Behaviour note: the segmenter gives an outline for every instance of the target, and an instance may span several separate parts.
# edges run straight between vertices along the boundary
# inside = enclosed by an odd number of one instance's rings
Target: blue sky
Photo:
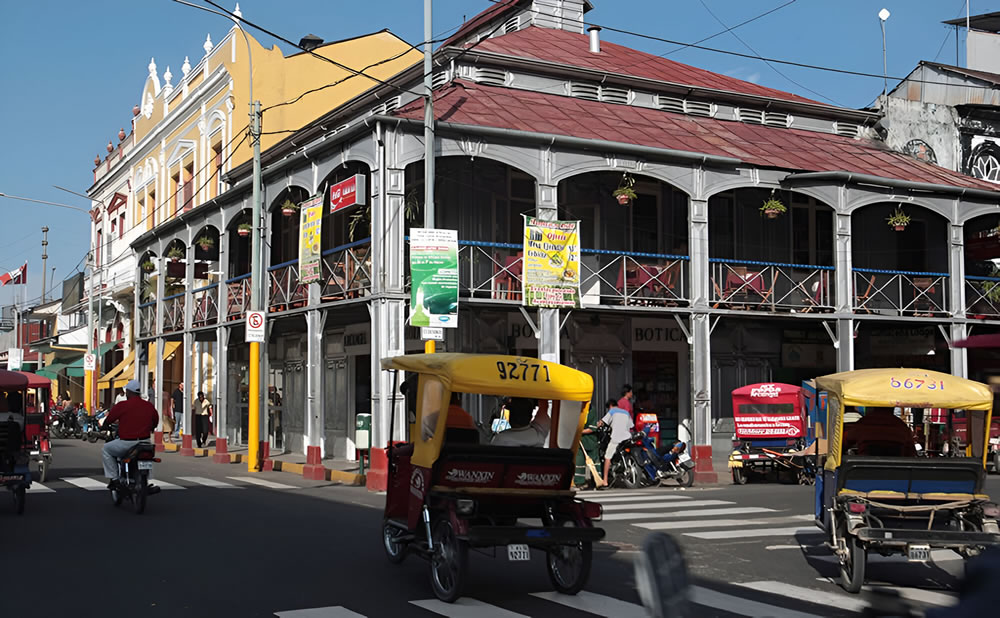
[[[196,63],[207,33],[218,42],[229,28],[224,19],[166,0],[35,0],[31,2],[0,1],[0,192],[88,207],[88,202],[53,188],[56,184],[84,194],[92,181],[92,161],[123,126],[128,129],[132,106],[138,101],[151,57],[155,57],[161,75],[168,65],[176,76],[186,54]],[[965,14],[965,0],[798,0],[734,31],[744,42],[727,33],[716,37],[702,45],[751,54],[743,42],[764,57],[880,74],[882,70],[881,37],[877,12],[885,6],[892,14],[887,24],[889,75],[904,76],[922,59],[956,63],[955,30],[940,23]],[[422,0],[245,0],[239,3],[244,16],[294,41],[311,32],[329,41],[387,28],[412,43],[422,41]],[[588,22],[679,41],[692,42],[724,30],[712,13],[729,27],[784,4],[790,0],[591,0],[596,8],[587,15]],[[49,226],[49,269],[55,266],[57,281],[73,273],[90,244],[87,214],[0,198],[6,236],[0,243],[0,273],[29,261],[30,282],[24,297],[37,298],[41,288],[41,225]],[[783,76],[761,61],[688,48],[669,54],[669,58],[816,99],[824,97],[847,107],[869,106],[882,89],[882,81],[775,64]],[[489,0],[435,0],[434,33],[448,33],[491,4]],[[660,55],[677,46],[604,30],[602,38]],[[1000,10],[1000,1],[971,0],[972,15]],[[0,288],[0,304],[10,303],[14,288]],[[267,36],[252,32],[264,44],[274,43]],[[959,59],[964,64],[964,34]],[[231,10],[234,0],[221,0]]]

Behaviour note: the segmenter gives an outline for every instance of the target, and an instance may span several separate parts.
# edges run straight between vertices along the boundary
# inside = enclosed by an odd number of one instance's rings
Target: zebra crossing
[[[174,478],[169,481],[158,478],[152,478],[150,482],[165,491],[181,491],[194,488],[226,489],[239,490],[254,486],[277,490],[300,489],[297,486],[249,476],[228,476],[225,481],[211,478],[195,476],[183,476]],[[107,491],[107,480],[102,477],[64,477],[50,480],[45,484],[33,482],[27,493],[34,494],[51,494],[63,491],[75,490],[94,491]]]
[[[666,493],[662,489],[646,490],[616,491],[588,493],[584,499],[603,505],[603,521],[623,521],[632,526],[646,530],[670,532],[695,539],[719,541],[729,539],[762,539],[806,535],[819,535],[820,531],[812,523],[813,515],[789,513],[775,508],[742,505],[732,500],[703,498],[704,494],[687,495],[678,493]]]

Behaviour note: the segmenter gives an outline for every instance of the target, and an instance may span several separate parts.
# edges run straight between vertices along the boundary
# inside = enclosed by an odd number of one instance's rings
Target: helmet
[[[133,379],[128,382],[125,387],[125,391],[134,393],[138,394],[141,390],[141,386],[139,381]]]

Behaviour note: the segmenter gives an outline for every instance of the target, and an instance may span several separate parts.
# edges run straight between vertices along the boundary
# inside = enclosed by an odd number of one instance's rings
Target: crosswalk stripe
[[[190,482],[195,484],[214,488],[229,489],[242,489],[241,487],[221,481],[204,477],[189,477],[176,477],[180,480]]]
[[[647,495],[633,496],[606,497],[601,496],[589,499],[590,502],[597,502],[603,504],[609,503],[632,502],[638,502],[648,500],[653,496],[646,494]],[[692,500],[692,496],[680,495],[657,495],[654,499],[661,500]]]
[[[54,490],[41,484],[37,482],[32,482],[31,487],[27,489],[27,493],[54,493]]]
[[[632,524],[638,527],[650,530],[671,530],[699,528],[736,527],[750,524],[757,525],[765,523],[769,524],[778,523],[790,523],[807,519],[812,519],[812,515],[763,518],[750,520],[746,519],[709,519],[657,522],[645,522]]]
[[[731,515],[776,512],[775,509],[763,507],[732,507],[728,508],[706,509],[697,509],[684,511],[652,513],[648,512],[632,512],[604,514],[602,520],[607,521],[613,521],[647,519],[658,519],[692,517],[710,517],[720,515]]]
[[[235,480],[274,489],[295,489],[295,486],[285,484],[253,477],[236,477],[230,476],[229,479]]]
[[[908,600],[934,605],[949,607],[957,604],[958,600],[957,596],[954,594],[914,588],[900,587],[864,586],[863,590],[867,592],[878,591],[897,592],[899,596]]]
[[[806,533],[820,535],[825,534],[817,528],[813,527],[783,527],[781,528],[763,528],[759,529],[751,528],[746,528],[738,530],[708,531],[710,532],[694,532],[682,533],[686,536],[702,539],[718,540],[719,539],[742,538],[777,536],[791,536],[802,533]],[[749,519],[746,523],[752,526],[754,521]]]
[[[648,614],[641,605],[631,603],[614,598],[585,591],[581,591],[576,595],[567,595],[554,592],[547,592],[533,593],[532,596],[554,602],[576,610],[587,612],[601,616],[613,616],[617,618],[646,618]]]
[[[692,500],[690,501],[681,502],[673,501],[651,502],[636,504],[631,503],[627,504],[612,504],[604,506],[603,511],[619,511],[639,509],[670,508],[684,508],[706,506],[718,506],[734,504],[733,502],[721,500]]]
[[[861,612],[868,607],[868,602],[859,599],[855,596],[791,585],[785,582],[771,581],[755,581],[734,584],[738,586],[757,591],[765,592],[801,601],[816,603],[833,607],[837,607],[854,612]]]
[[[461,598],[452,603],[445,603],[437,599],[412,601],[410,603],[437,614],[451,618],[528,618],[530,617],[470,598]]]
[[[736,596],[723,593],[699,586],[690,586],[689,597],[693,603],[743,616],[756,616],[774,618],[814,618],[814,615]]]
[[[616,491],[597,491],[577,492],[576,497],[592,501],[604,498],[631,497],[649,497],[653,496],[664,495],[664,490],[659,489],[653,490],[638,490]]]
[[[186,489],[185,487],[164,481],[157,479],[156,480],[150,479],[150,483],[159,487],[164,490],[182,490]]]
[[[91,491],[107,490],[107,482],[100,481],[87,477],[69,477],[67,478],[62,478],[61,480],[86,490]]]
[[[305,609],[276,612],[273,614],[281,618],[367,618],[363,615],[359,614],[341,606],[332,606],[330,607]]]

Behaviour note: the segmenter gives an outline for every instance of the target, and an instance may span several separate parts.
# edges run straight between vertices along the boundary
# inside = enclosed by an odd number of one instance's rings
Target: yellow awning
[[[993,394],[987,385],[951,375],[928,370],[907,368],[891,369],[885,368],[859,370],[823,376],[816,379],[817,389],[827,391],[829,395],[838,397],[842,406],[870,406],[939,408],[973,410],[991,410],[993,401]]]
[[[109,388],[112,384],[117,388],[123,387],[131,377],[134,372],[131,371],[134,361],[135,352],[133,348],[123,360],[98,380],[98,390]],[[121,386],[117,383],[123,379]],[[120,379],[119,376],[127,376]]]
[[[170,359],[183,342],[176,341],[165,341],[163,358],[165,362]],[[151,342],[149,345],[149,371],[155,378],[156,370],[157,346],[155,342]]]

